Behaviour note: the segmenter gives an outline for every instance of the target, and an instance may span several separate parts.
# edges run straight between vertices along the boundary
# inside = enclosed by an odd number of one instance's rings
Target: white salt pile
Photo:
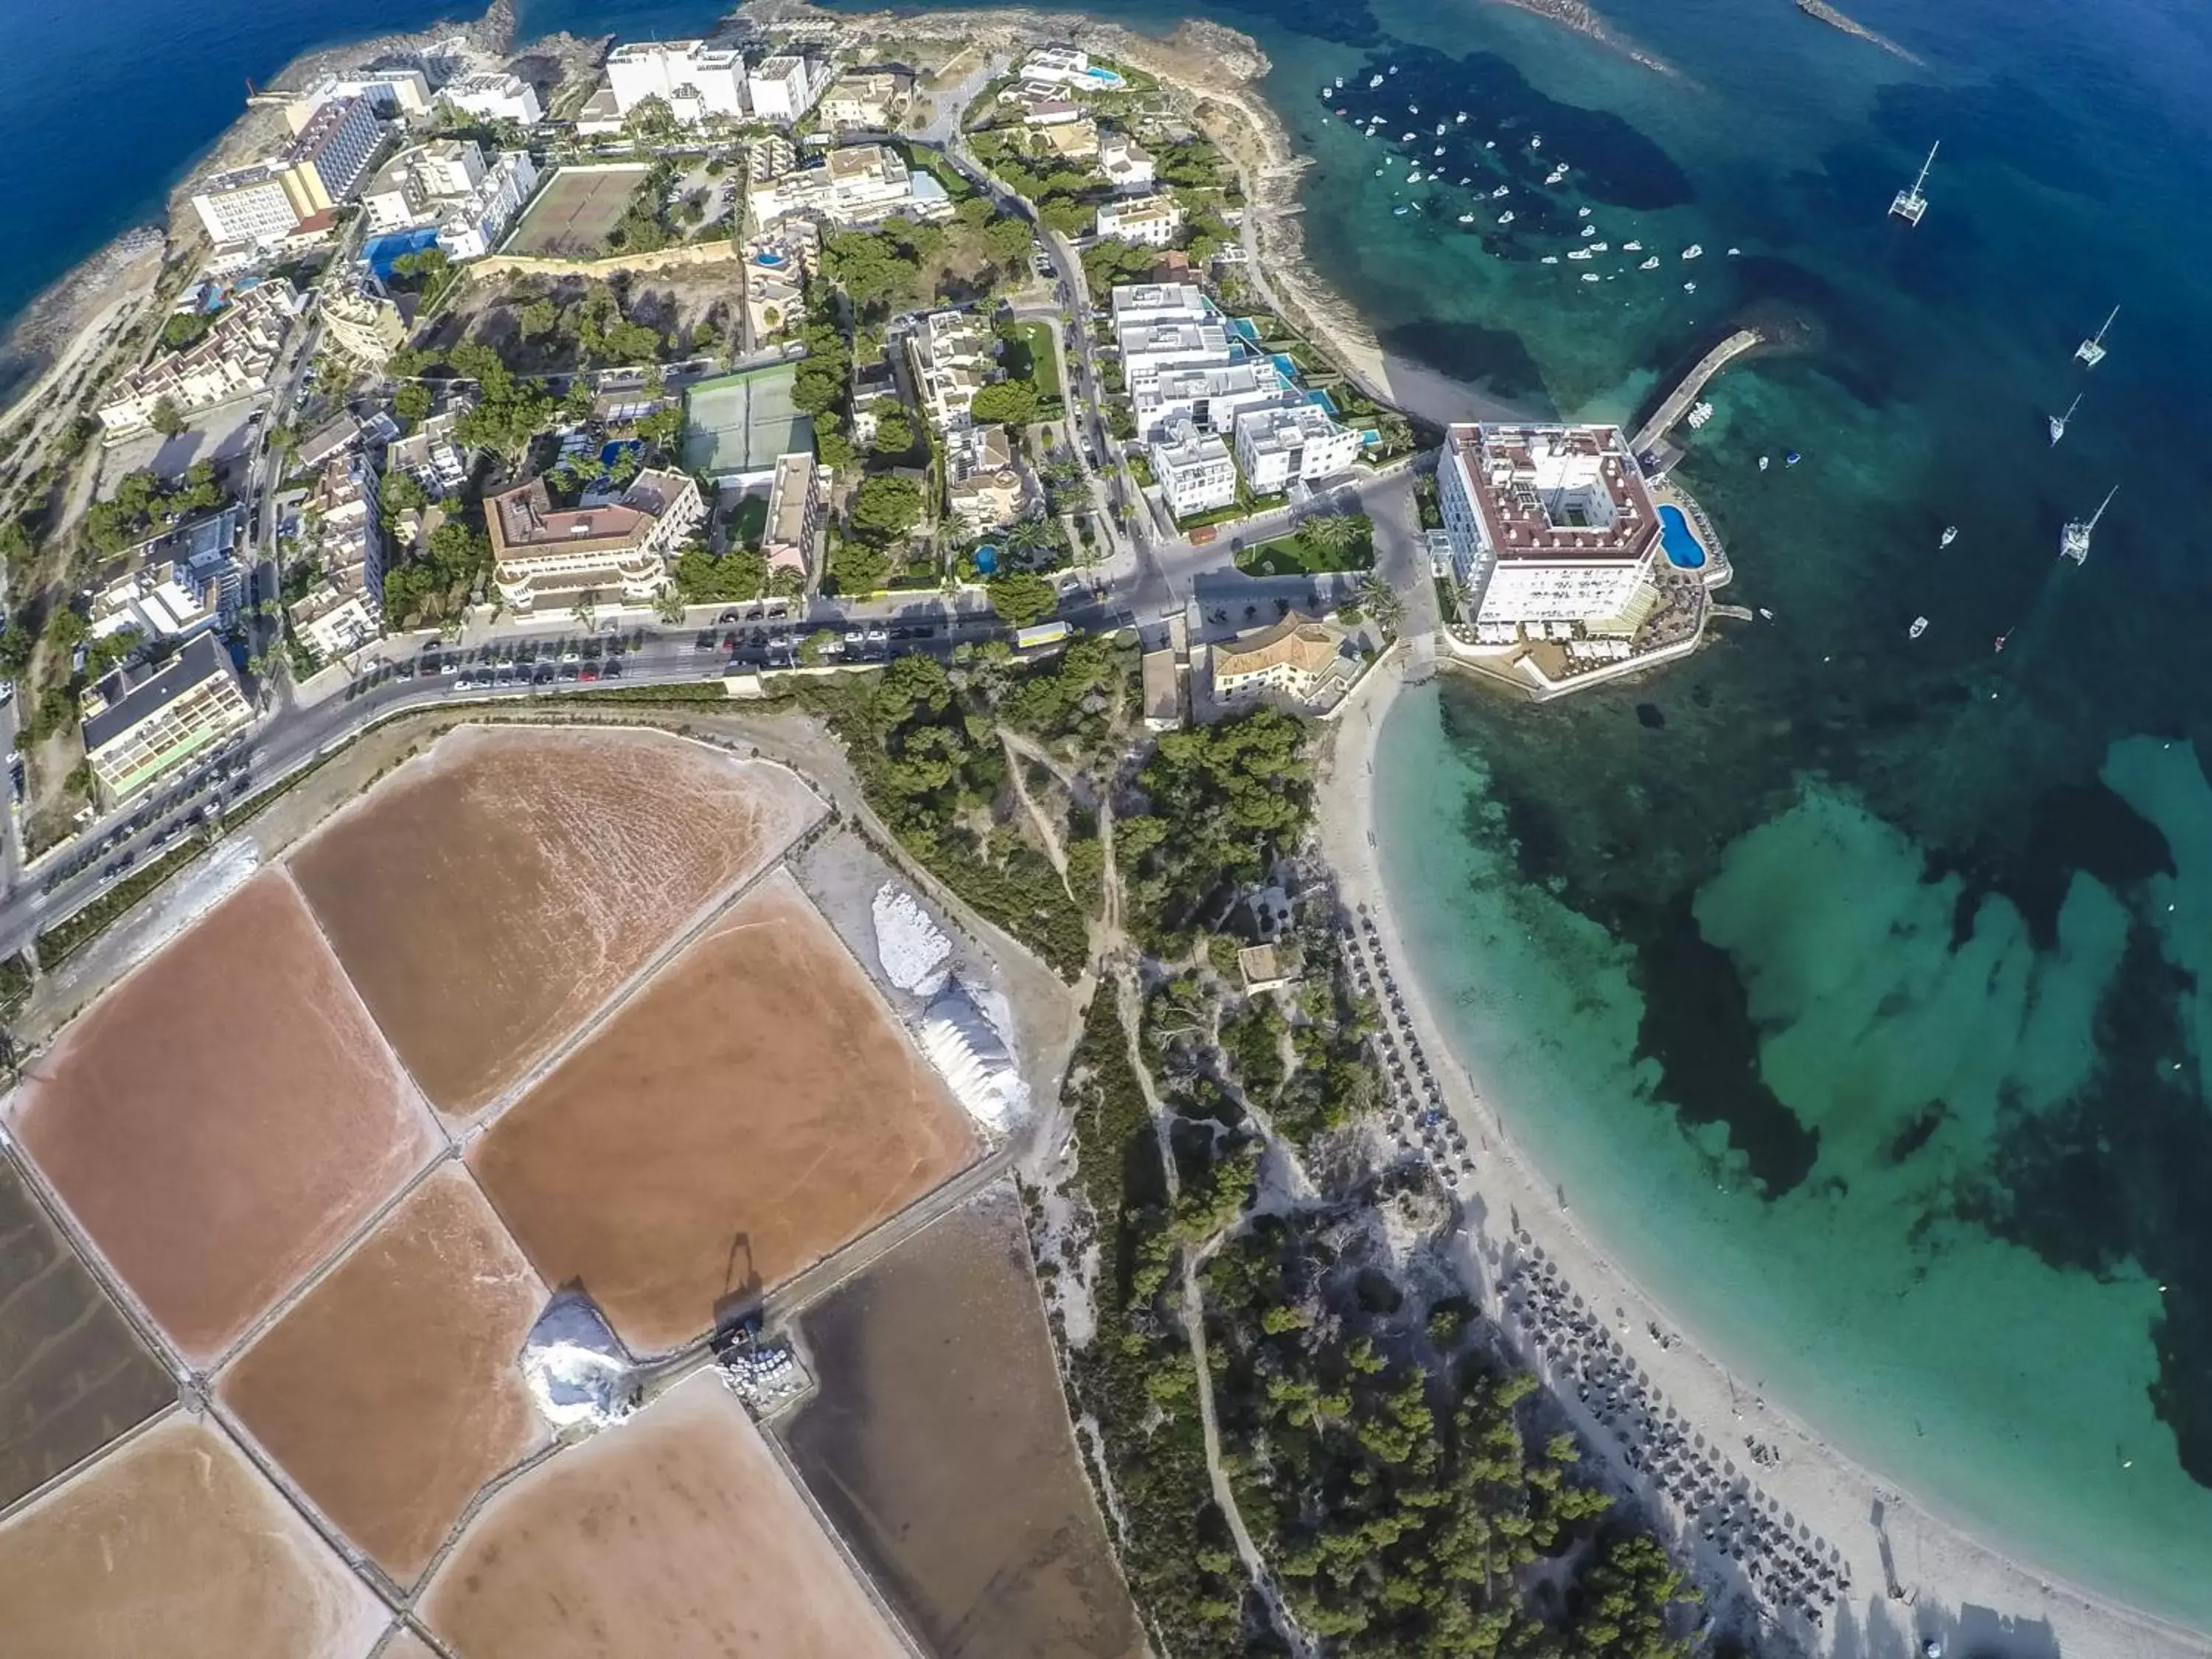
[[[872,901],[872,914],[879,960],[888,978],[901,989],[926,999],[935,995],[945,984],[945,969],[951,953],[951,942],[909,891],[888,882],[878,890]]]
[[[917,1034],[917,1044],[971,1118],[988,1131],[1004,1133],[1027,1112],[1029,1091],[1020,1077],[1009,1044],[986,1013],[976,992],[957,978],[929,1004]]]
[[[618,1421],[632,1409],[635,1393],[631,1363],[595,1304],[578,1291],[562,1291],[556,1293],[526,1337],[520,1364],[539,1414],[557,1429],[581,1424],[600,1428]]]

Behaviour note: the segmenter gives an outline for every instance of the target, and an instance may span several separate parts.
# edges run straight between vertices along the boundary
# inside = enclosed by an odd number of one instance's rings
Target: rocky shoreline
[[[1558,23],[1625,56],[1641,65],[1659,74],[1679,77],[1680,72],[1674,66],[1614,33],[1612,27],[1583,0],[1499,0],[1499,3],[1510,5]]]
[[[1909,63],[1923,65],[1923,60],[1898,43],[1856,21],[1821,0],[1795,0],[1797,8],[1807,15],[1835,29],[1869,43]]]

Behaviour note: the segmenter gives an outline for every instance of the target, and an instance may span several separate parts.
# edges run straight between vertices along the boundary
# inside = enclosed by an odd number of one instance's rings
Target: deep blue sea
[[[2212,9],[2201,0],[1850,0],[1846,8],[1917,55],[1916,65],[1809,21],[1784,0],[1599,0],[1613,27],[1678,71],[1668,76],[1491,0],[1206,0],[1197,8],[1259,34],[1277,64],[1267,89],[1316,163],[1304,186],[1311,255],[1395,348],[1536,407],[1618,418],[1735,322],[1763,320],[1792,343],[1723,378],[1681,476],[1718,524],[1739,575],[1729,599],[1774,612],[1652,681],[1535,710],[1447,682],[1401,701],[1376,765],[1382,843],[1424,978],[1442,994],[1468,1064],[1592,1230],[1747,1376],[1884,1473],[2061,1575],[2212,1628]],[[189,11],[134,1],[32,14],[21,0],[0,81],[0,316],[137,218],[233,116],[244,86],[310,44],[422,24],[438,7],[338,0],[208,0]],[[545,0],[524,7],[525,33],[697,31],[714,8]],[[2059,526],[2121,486],[2083,568],[2055,558]],[[1908,232],[1883,210],[1940,138],[1926,222]],[[2072,349],[2118,303],[2109,361],[2085,372]],[[1406,131],[1443,182],[1403,183]],[[2056,449],[2044,423],[2080,392],[2081,407]],[[1612,244],[1600,260],[1540,263],[1591,239]],[[1147,27],[1182,9],[1098,7]],[[1365,140],[1335,110],[1390,116]]]

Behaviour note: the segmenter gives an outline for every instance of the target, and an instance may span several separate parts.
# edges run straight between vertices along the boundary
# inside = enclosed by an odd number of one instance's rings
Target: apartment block
[[[1233,422],[1236,455],[1249,488],[1257,495],[1281,494],[1294,482],[1310,483],[1341,473],[1352,465],[1361,450],[1358,434],[1332,420],[1324,410],[1309,402],[1298,401],[1238,411]]]
[[[509,609],[527,612],[542,602],[569,604],[589,593],[605,602],[647,604],[665,587],[668,564],[678,547],[704,521],[705,507],[696,484],[688,475],[659,470],[641,471],[619,501],[607,507],[555,510],[542,477],[486,499],[484,505],[498,592]]]
[[[325,339],[342,352],[369,368],[381,368],[407,336],[408,315],[374,276],[365,272],[349,283],[336,283],[325,289],[319,313]]]
[[[618,113],[625,118],[650,97],[664,100],[678,120],[692,123],[708,117],[742,118],[745,113],[745,67],[742,52],[733,49],[711,47],[701,40],[628,43],[614,48],[606,60],[607,78]]]
[[[827,74],[804,57],[781,54],[765,59],[747,74],[746,92],[753,118],[768,123],[793,124],[805,115],[825,88]]]
[[[1218,434],[1200,431],[1187,416],[1169,421],[1161,434],[1150,446],[1150,459],[1155,479],[1170,509],[1179,519],[1231,506],[1237,499],[1237,478],[1231,453]]]
[[[302,220],[349,200],[368,172],[385,133],[370,99],[358,95],[334,98],[317,106],[283,155],[285,185]]]
[[[770,183],[752,187],[747,196],[747,211],[757,230],[764,231],[795,216],[812,216],[842,227],[872,224],[898,215],[927,220],[950,216],[952,205],[943,186],[927,173],[911,171],[899,153],[884,145],[866,144],[833,149],[819,165],[786,173]]]
[[[111,441],[149,427],[155,407],[167,397],[184,414],[265,389],[300,301],[289,283],[280,280],[262,283],[238,293],[200,342],[183,350],[167,354],[120,379],[112,395],[97,414]]]
[[[268,246],[291,235],[299,227],[301,217],[286,185],[282,168],[262,163],[216,175],[191,198],[191,204],[211,240],[218,246],[234,243]]]
[[[502,72],[472,76],[450,84],[441,90],[439,97],[457,110],[484,120],[511,119],[525,128],[535,126],[543,118],[543,109],[534,87],[517,76]]]
[[[137,672],[118,668],[83,695],[82,735],[89,764],[104,800],[112,805],[126,801],[251,724],[253,715],[228,657],[210,634],[203,633],[188,641],[176,655],[159,669]]]
[[[908,340],[916,388],[931,423],[942,433],[968,425],[974,396],[994,377],[997,339],[981,319],[962,311],[940,311],[921,317]]]
[[[489,162],[472,140],[445,139],[405,150],[381,170],[363,191],[363,207],[372,229],[382,233],[430,224],[437,228],[439,246],[456,262],[483,256],[502,240],[537,186],[538,175],[529,153],[519,150],[499,155]]]
[[[803,583],[811,579],[815,550],[826,511],[828,471],[809,453],[795,453],[780,456],[775,462],[761,548],[770,572],[783,568],[794,573]]]

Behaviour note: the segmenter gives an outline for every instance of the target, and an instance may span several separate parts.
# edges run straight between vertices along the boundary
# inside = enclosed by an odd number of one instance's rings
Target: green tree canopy
[[[986,593],[993,611],[1010,626],[1022,629],[1051,617],[1058,608],[1059,598],[1055,585],[1046,576],[1027,572],[1014,572],[996,577],[987,584]]]

